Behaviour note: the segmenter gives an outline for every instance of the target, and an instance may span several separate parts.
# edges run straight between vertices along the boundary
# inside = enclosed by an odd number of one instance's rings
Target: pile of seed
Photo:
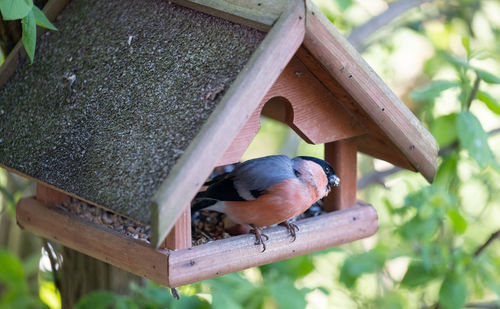
[[[225,230],[224,223],[226,215],[213,211],[202,210],[192,213],[192,245],[194,246],[206,243],[212,241],[220,239],[228,238],[231,236]]]
[[[148,243],[151,241],[151,227],[101,208],[86,203],[75,198],[71,198],[58,207],[73,214],[88,222],[95,223],[109,228],[129,237],[142,240]],[[228,220],[225,215],[214,211],[203,210],[192,213],[192,245],[197,246],[208,242],[231,237],[231,235],[227,232],[226,227]],[[323,214],[322,201],[318,201],[305,212],[290,221],[294,221]]]
[[[142,240],[150,244],[151,230],[150,225],[145,225],[135,221],[95,206],[86,203],[75,198],[71,198],[58,207],[73,214],[88,222],[90,222],[98,224],[119,232],[128,237]]]

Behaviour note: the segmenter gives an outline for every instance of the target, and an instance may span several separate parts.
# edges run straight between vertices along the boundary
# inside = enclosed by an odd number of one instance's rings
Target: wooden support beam
[[[340,186],[332,188],[331,192],[329,194],[324,200],[324,210],[329,211],[348,208],[356,203],[357,179],[357,149],[355,140],[351,139],[347,139],[325,144],[325,160],[330,163],[335,170],[337,175],[340,179]]]
[[[181,214],[176,223],[166,238],[164,242],[159,248],[166,248],[172,250],[178,250],[187,248],[191,247],[192,243],[191,222],[191,208],[189,204]]]
[[[115,266],[158,283],[169,286],[168,275],[168,250],[155,250],[146,242],[128,237],[120,233],[103,226],[84,221],[80,218],[72,214],[56,208],[47,206],[33,198],[24,198],[19,201],[16,207],[16,215],[19,226],[36,234]]]
[[[55,207],[69,200],[70,196],[60,191],[54,189],[44,184],[37,182],[36,185],[36,199],[41,202],[48,206]]]
[[[264,229],[269,238],[266,242],[266,251],[261,252],[261,246],[254,245],[255,236],[247,234],[216,241],[193,247],[188,249],[171,252],[169,260],[169,281],[171,286],[175,287],[226,274],[255,266],[261,265],[343,244],[373,235],[378,230],[378,218],[376,210],[370,205],[360,201],[357,205],[343,210],[301,220],[294,222],[300,227],[296,239],[293,243],[285,227],[280,226]]]

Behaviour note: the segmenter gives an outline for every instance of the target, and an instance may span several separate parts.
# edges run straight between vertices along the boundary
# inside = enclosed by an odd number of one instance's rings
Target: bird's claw
[[[296,239],[296,232],[300,231],[299,230],[299,227],[295,224],[288,221],[285,221],[280,224],[286,227],[293,239],[292,240],[293,243]]]
[[[265,241],[269,240],[269,238],[266,234],[262,233],[260,229],[257,227],[253,225],[249,225],[252,227],[252,230],[250,230],[250,233],[255,234],[256,240],[254,244],[257,245],[262,245],[263,249],[262,249],[261,253],[265,251],[266,250],[266,246],[263,237],[267,240]]]

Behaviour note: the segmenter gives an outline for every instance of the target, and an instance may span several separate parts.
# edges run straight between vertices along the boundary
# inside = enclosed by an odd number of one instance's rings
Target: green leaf
[[[423,285],[435,278],[435,274],[425,267],[422,262],[418,261],[419,262],[412,262],[409,266],[407,271],[401,282],[401,285],[406,287],[411,288]]]
[[[32,9],[33,5],[33,0],[0,0],[0,11],[4,20],[12,20],[21,19],[27,16]]]
[[[349,8],[352,4],[352,0],[337,0],[336,2],[342,12]]]
[[[496,99],[488,93],[483,91],[479,90],[477,94],[477,99],[481,101],[493,112],[500,115],[500,105]]]
[[[34,56],[36,44],[36,23],[33,11],[30,11],[27,16],[22,19],[22,41],[31,63],[33,63]]]
[[[448,218],[451,220],[453,229],[459,234],[463,234],[466,231],[467,227],[467,222],[466,220],[457,210],[453,209],[448,209],[447,214]]]
[[[107,291],[95,291],[86,295],[79,300],[75,308],[78,309],[102,309],[111,308],[115,301],[117,297],[114,293]]]
[[[439,226],[439,219],[432,217],[422,219],[417,215],[400,227],[401,234],[404,238],[409,239],[414,239],[427,240],[431,238],[436,232]]]
[[[227,293],[227,291],[223,291],[219,292],[216,292],[212,294],[212,305],[214,309],[223,309],[227,308],[242,309],[244,308],[234,299],[232,294],[231,293]]]
[[[481,78],[481,79],[487,83],[492,84],[500,84],[500,77],[499,77],[488,72],[480,69],[474,69],[476,72]]]
[[[469,37],[462,37],[462,44],[465,49],[467,53],[467,58],[470,59],[471,57],[470,41]]]
[[[458,181],[457,175],[458,157],[456,153],[453,154],[445,158],[443,158],[443,162],[439,165],[434,182],[435,187],[440,187],[446,189],[448,188]]]
[[[464,274],[449,273],[445,278],[441,286],[439,293],[439,305],[446,309],[461,309],[465,305],[467,293],[467,287],[465,278]]]
[[[282,279],[277,282],[272,282],[269,287],[271,294],[277,303],[279,308],[285,308],[298,309],[305,308],[307,304],[305,300],[305,294],[303,290],[299,290],[295,287],[293,282],[289,279]]]
[[[407,302],[405,300],[401,294],[395,291],[390,291],[385,293],[384,293],[383,297],[376,299],[375,302],[376,308],[393,309],[399,309],[408,308]]]
[[[456,123],[456,115],[457,114],[453,113],[448,115],[437,117],[432,123],[430,127],[430,131],[435,138],[438,143],[441,147],[451,144],[457,140]]]
[[[385,258],[379,250],[374,249],[370,251],[356,255],[350,257],[345,260],[341,270],[339,280],[343,283],[348,287],[353,287],[358,277],[365,273],[371,273],[376,271],[382,268],[385,262]]]
[[[196,296],[189,296],[181,295],[181,298],[178,300],[172,301],[170,307],[167,308],[174,309],[182,309],[186,308],[201,309],[209,309],[213,307],[207,301]],[[158,307],[161,308],[166,308],[166,304],[162,304]],[[228,308],[236,308],[238,307],[234,307],[230,306],[232,307],[225,307]]]
[[[412,92],[410,96],[413,100],[418,101],[432,101],[442,94],[442,92],[453,87],[459,86],[459,83],[454,81],[441,80],[437,80],[430,83],[423,87],[416,90]]]
[[[0,249],[0,264],[1,268],[0,275],[0,281],[8,285],[13,284],[17,282],[24,282],[25,276],[23,268],[21,263],[17,257],[11,253]]]
[[[285,274],[295,280],[303,277],[307,275],[315,269],[313,261],[310,255],[301,256],[281,261],[268,265],[261,266],[260,268],[264,276],[268,273],[278,271],[282,274]]]
[[[481,167],[485,168],[488,164],[493,163],[494,159],[493,154],[488,144],[488,136],[482,127],[478,119],[473,114],[468,111],[462,111],[457,117],[457,130],[461,147],[469,152],[471,158],[478,162]]]
[[[34,15],[36,22],[36,24],[40,26],[48,29],[57,31],[57,29],[48,19],[45,15],[37,6],[33,6],[32,11]]]

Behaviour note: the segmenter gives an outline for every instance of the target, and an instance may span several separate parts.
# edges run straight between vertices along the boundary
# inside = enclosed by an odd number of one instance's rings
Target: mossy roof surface
[[[34,65],[21,64],[14,75],[0,91],[0,163],[11,168],[88,200],[143,222],[150,222],[149,201],[208,117],[264,37],[263,33],[250,28],[162,1],[144,0],[75,0],[69,4],[56,21],[59,31],[45,33],[38,41]]]

